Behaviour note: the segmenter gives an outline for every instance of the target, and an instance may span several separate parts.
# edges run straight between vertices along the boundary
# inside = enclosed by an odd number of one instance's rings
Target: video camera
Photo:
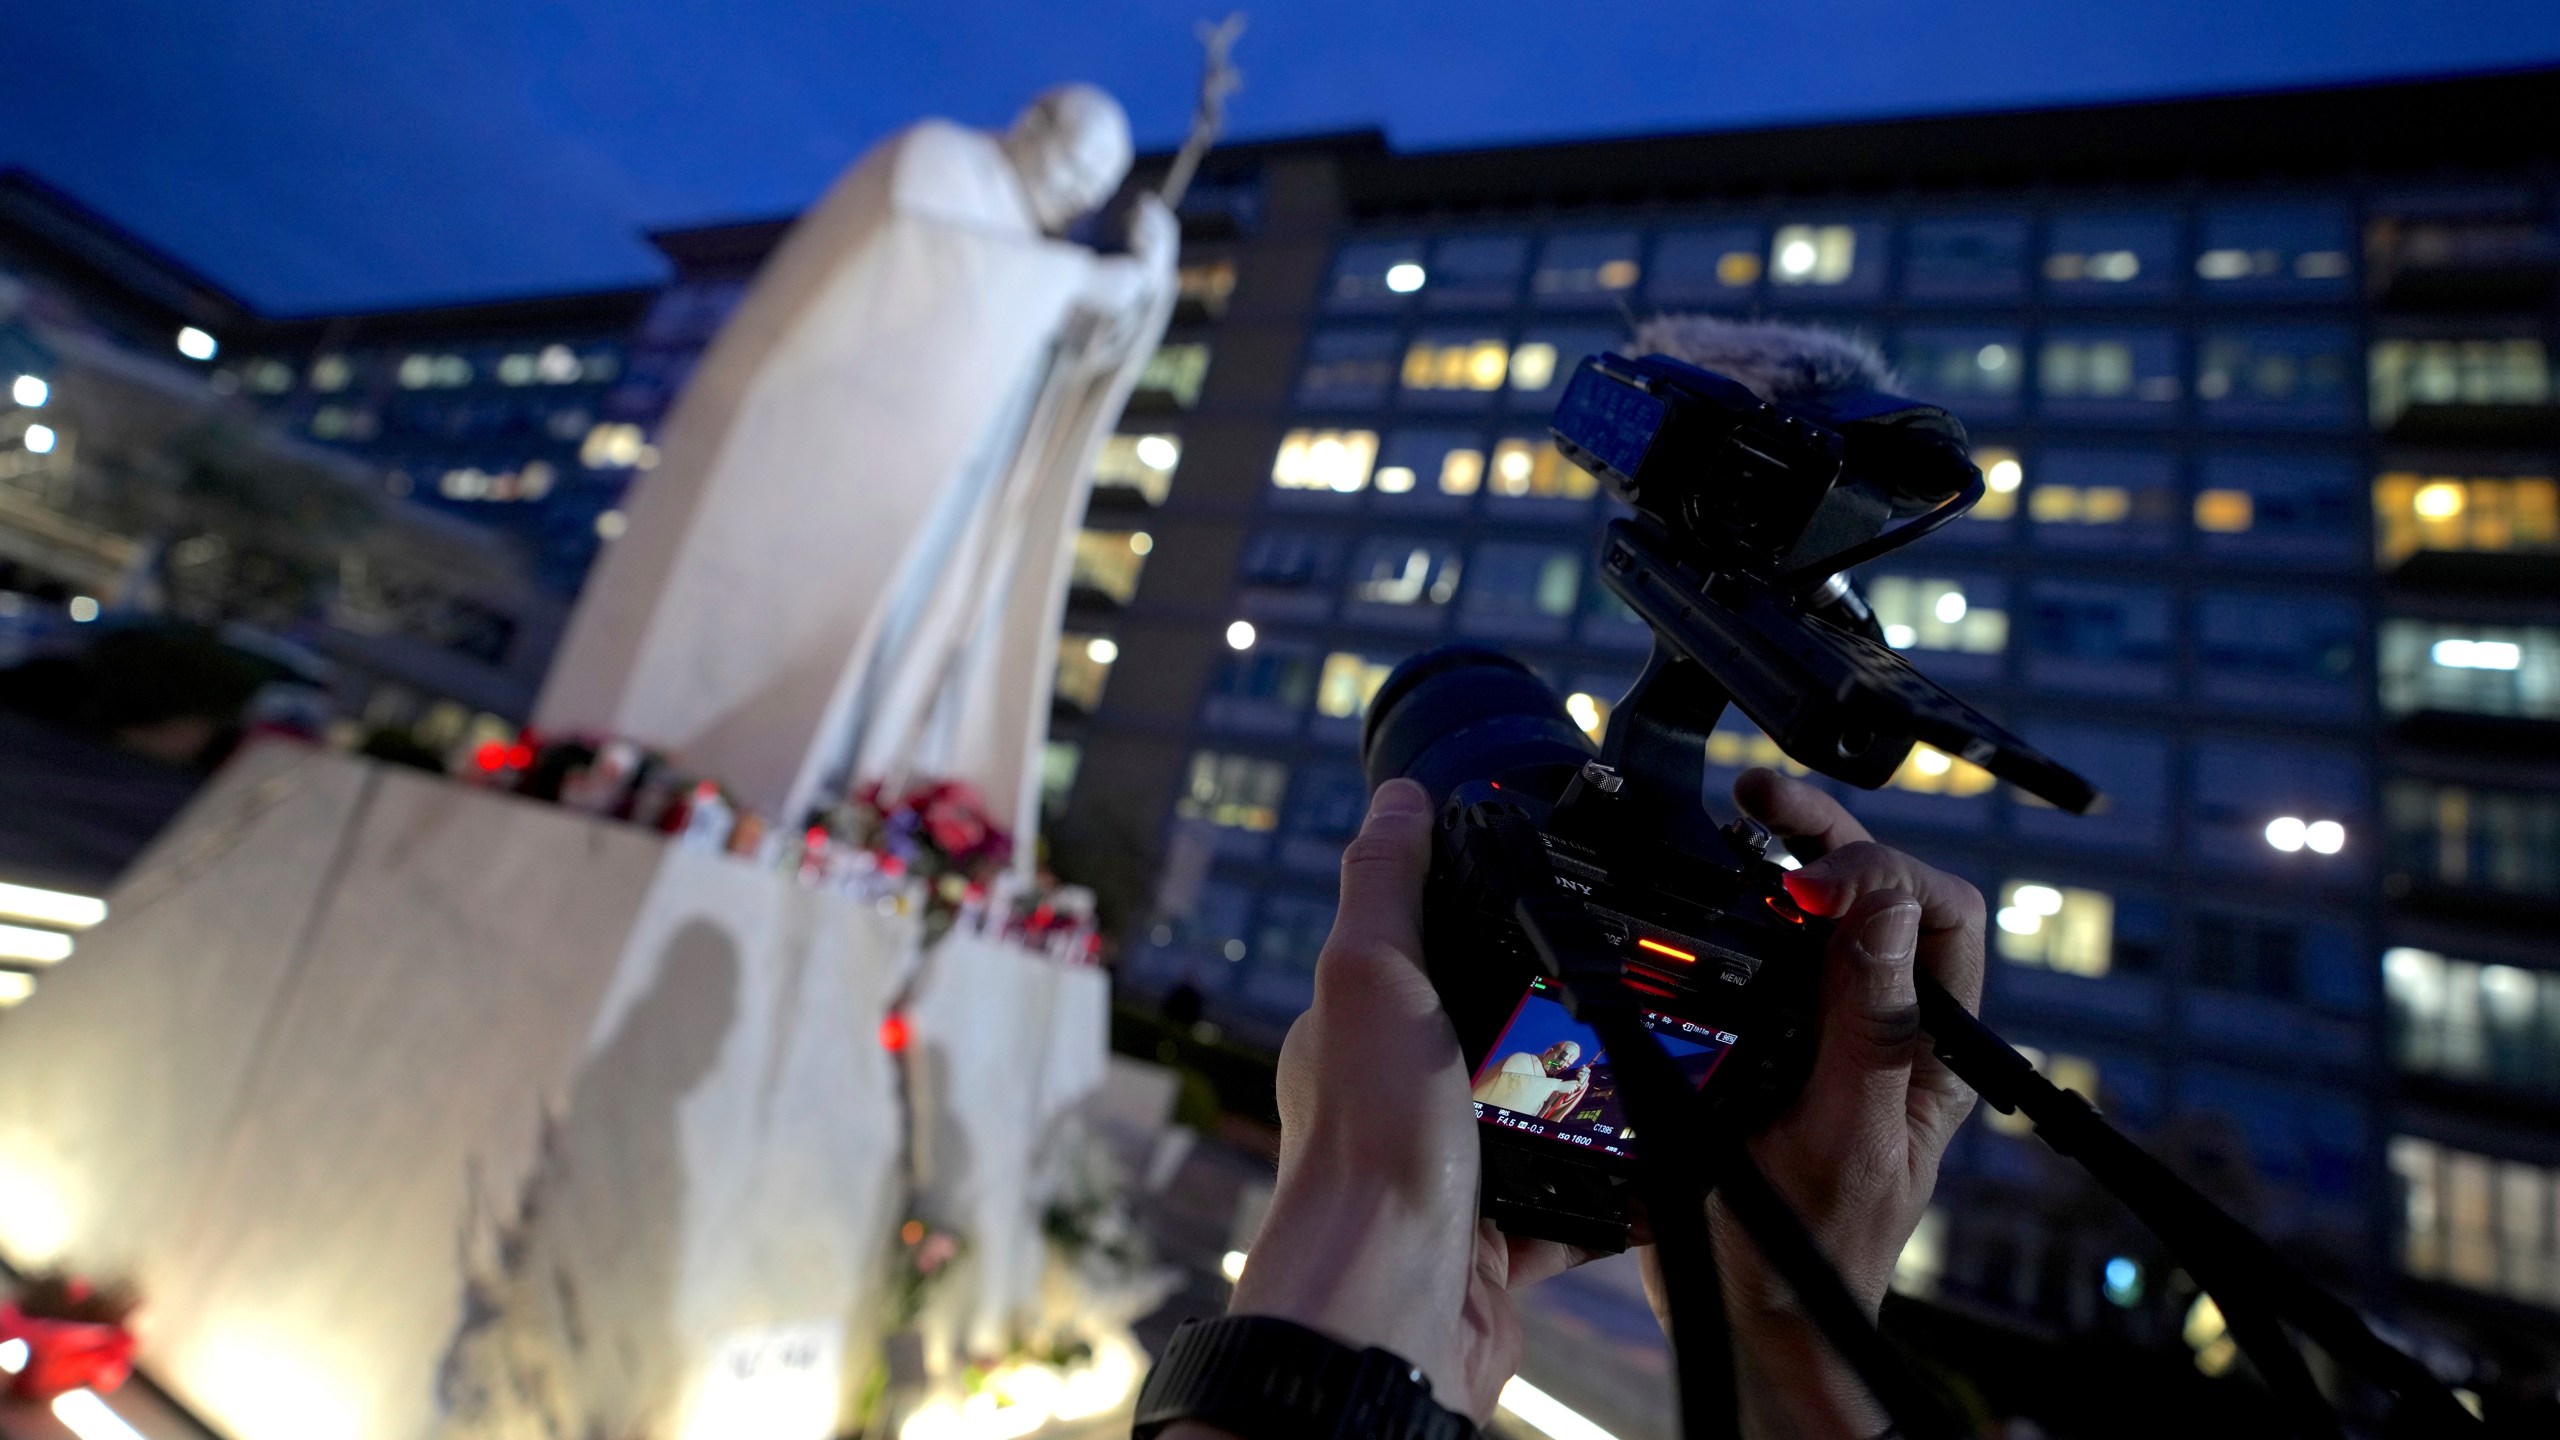
[[[1613,1252],[1650,1232],[1665,1276],[1687,1433],[1703,1435],[1702,1397],[1733,1388],[1703,1199],[1715,1190],[1909,1437],[1959,1431],[1882,1341],[1740,1143],[1786,1110],[1811,1070],[1827,924],[1788,896],[1768,831],[1747,817],[1718,825],[1710,792],[1709,737],[1730,703],[1806,768],[1867,789],[1884,785],[1920,743],[1976,765],[2061,809],[2084,814],[2100,799],[2093,786],[1916,671],[1891,648],[1846,573],[1944,526],[1984,493],[1960,423],[1944,409],[1869,390],[1774,404],[1733,379],[1663,356],[1584,359],[1551,418],[1557,446],[1635,511],[1605,527],[1600,579],[1653,631],[1653,650],[1595,750],[1552,688],[1516,660],[1483,647],[1445,646],[1399,665],[1373,698],[1361,745],[1370,788],[1402,775],[1423,784],[1436,809],[1423,915],[1424,962],[1470,1064],[1483,1155],[1482,1210],[1507,1232]],[[2433,1419],[2470,1421],[2436,1381],[2248,1232],[2104,1123],[2082,1097],[2054,1088],[1924,973],[1917,977],[1923,1023],[1942,1059],[1998,1110],[2025,1112],[2046,1140],[2126,1201],[2217,1298],[2247,1352],[2312,1434],[2336,1434],[2336,1420],[2276,1320],[2281,1317]]]

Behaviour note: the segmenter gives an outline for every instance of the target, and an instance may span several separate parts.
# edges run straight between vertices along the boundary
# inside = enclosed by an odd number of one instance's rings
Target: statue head
[[[1105,91],[1087,84],[1068,84],[1043,92],[1020,114],[1001,144],[1044,231],[1054,235],[1107,201],[1129,169],[1134,153],[1128,121],[1122,106]]]

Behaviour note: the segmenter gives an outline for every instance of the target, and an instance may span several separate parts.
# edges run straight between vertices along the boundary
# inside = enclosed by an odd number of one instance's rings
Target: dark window
[[[1488,543],[1477,546],[1460,599],[1459,627],[1468,633],[1498,638],[1561,639],[1573,614],[1584,561],[1582,549],[1512,543]]]
[[[2560,897],[2560,794],[2440,784],[2421,780],[2399,780],[2388,791],[2386,811],[2393,871],[2424,883],[2465,890],[2548,899]]]
[[[1427,305],[1440,309],[1477,308],[1509,308],[1517,293],[1527,256],[1527,240],[1515,235],[1473,235],[1445,237],[1433,248],[1422,293]]]
[[[2354,468],[2344,455],[2214,454],[2205,458],[2192,511],[2199,547],[2207,555],[2301,563],[2352,562],[2362,555],[2361,495]]]
[[[2065,846],[2121,850],[2148,850],[2159,845],[2169,813],[2169,745],[2153,731],[2067,721],[2031,719],[2019,726],[2022,736],[2039,749],[2087,777],[2106,795],[2106,806],[2089,816],[2074,816],[2019,794],[2012,821],[2020,835]]]
[[[2296,925],[2235,915],[2198,914],[2192,925],[2192,978],[2202,987],[2290,1000],[2300,994],[2302,979],[2302,934]]]
[[[2361,608],[2344,599],[2252,591],[2207,591],[2198,598],[2196,640],[2199,697],[2248,709],[2309,710],[2327,714],[2353,713],[2361,708],[2355,664],[2365,626]]]
[[[1914,221],[1906,230],[1904,296],[1914,300],[2006,300],[2023,295],[2026,269],[2026,223],[2020,218],[1993,216]]]
[[[1647,287],[1648,298],[1657,305],[1743,302],[1756,293],[1763,269],[1763,231],[1757,226],[1727,226],[1669,229],[1658,237]]]
[[[2206,738],[2195,742],[2189,803],[2194,826],[2194,854],[2208,863],[2254,870],[2320,870],[2353,865],[2361,838],[2356,832],[2368,810],[2365,770],[2361,760],[2344,751],[2270,741]],[[2306,845],[2300,830],[2275,823],[2289,819],[2316,831],[2325,826],[2338,828]]]
[[[1399,357],[1397,336],[1386,331],[1332,331],[1318,333],[1311,341],[1296,393],[1300,404],[1315,406],[1371,406],[1382,402],[1395,375]]]
[[[1541,248],[1531,287],[1538,304],[1548,306],[1612,306],[1628,295],[1641,277],[1639,239],[1634,231],[1565,233],[1548,238]]]
[[[1319,618],[1327,612],[1345,544],[1339,536],[1318,532],[1264,531],[1249,539],[1239,565],[1240,603],[1251,615],[1275,618]]]
[[[1249,949],[1242,993],[1245,999],[1275,1016],[1288,1017],[1303,1011],[1312,1001],[1315,964],[1332,923],[1334,904],[1314,897],[1266,895]]]
[[[2200,351],[2196,388],[2207,421],[2218,423],[2318,427],[2345,426],[2355,419],[2355,396],[2350,384],[2354,337],[2344,326],[2296,325],[2216,329],[2205,334]]]
[[[2032,684],[2093,694],[2158,696],[2167,694],[2174,651],[2170,592],[2158,586],[2046,580],[2029,585],[2024,617],[2028,681]]]
[[[1220,667],[1203,710],[1203,719],[1213,727],[1254,733],[1283,734],[1294,729],[1313,695],[1321,656],[1311,647],[1267,639],[1246,652],[1229,652]]]

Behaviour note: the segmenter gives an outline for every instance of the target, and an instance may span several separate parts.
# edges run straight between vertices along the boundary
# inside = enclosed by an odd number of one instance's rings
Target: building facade
[[[2560,530],[2554,527],[2560,174],[2548,125],[2560,78],[2548,73],[2293,94],[1429,155],[1399,155],[1360,135],[1272,146],[1223,172],[1256,193],[1250,224],[1187,248],[1195,296],[1167,344],[1167,386],[1125,419],[1080,546],[1053,743],[1061,858],[1127,893],[1126,987],[1268,1047],[1307,1001],[1339,849],[1364,807],[1356,738],[1367,698],[1398,658],[1455,638],[1505,645],[1549,677],[1596,732],[1648,642],[1590,574],[1609,500],[1544,439],[1544,416],[1579,356],[1625,343],[1637,317],[1686,311],[1803,320],[1871,336],[1918,394],[1965,418],[1992,489],[1971,518],[1859,576],[1897,647],[2109,792],[2105,811],[2083,820],[2026,801],[1959,760],[1923,750],[1883,790],[1840,794],[1879,833],[1974,881],[1996,912],[1988,1009],[2000,1027],[2328,1276],[2406,1319],[2468,1384],[2548,1399],[2560,1242]],[[1908,1257],[1912,1288],[2051,1329],[2189,1339],[2208,1370],[2229,1364],[2229,1344],[2152,1253],[2029,1140],[1984,1117],[1957,1144],[1942,1207]],[[1725,772],[1784,759],[1736,715],[1710,745]]]
[[[1610,499],[1547,444],[1544,416],[1580,356],[1625,344],[1640,316],[1695,312],[1816,322],[1873,338],[1915,393],[1965,418],[1992,489],[1971,517],[1859,576],[1895,643],[1916,663],[2106,789],[2105,811],[2074,819],[2020,798],[1958,759],[1923,750],[1883,790],[1840,794],[1878,833],[1975,882],[1996,912],[1987,1007],[1997,1026],[2498,1406],[2551,1396],[2560,1325],[2560,409],[2549,360],[2560,331],[2560,71],[2278,94],[1415,155],[1362,132],[1222,148],[1186,202],[1182,308],[1101,462],[1076,558],[1049,756],[1053,861],[1102,891],[1121,936],[1122,989],[1268,1051],[1307,1002],[1340,848],[1364,808],[1356,739],[1367,700],[1397,659],[1454,638],[1504,645],[1547,674],[1593,731],[1644,659],[1648,639],[1590,574]],[[675,275],[660,291],[249,327],[230,375],[296,431],[365,454],[426,502],[524,534],[564,593],[612,535],[667,404],[786,226],[773,221],[660,233]],[[2117,1333],[2228,1367],[2230,1344],[2144,1240],[2026,1138],[1985,1115],[1964,1133],[1903,1277],[1909,1291],[2048,1334]],[[1709,747],[1724,774],[1784,759],[1737,716]]]

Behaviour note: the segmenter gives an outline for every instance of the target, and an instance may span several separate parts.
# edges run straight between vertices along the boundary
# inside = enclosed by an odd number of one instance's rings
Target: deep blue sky
[[[779,212],[802,205],[869,142],[924,113],[997,126],[1043,84],[1087,78],[1122,96],[1144,145],[1179,139],[1197,69],[1191,22],[1227,0],[1142,0],[1076,5],[755,0],[232,0],[28,0],[0,19],[0,164],[25,164],[270,310],[289,313],[636,283],[660,273],[641,228]],[[2438,73],[2560,60],[2560,4],[2550,0],[1757,0],[1435,4],[1289,0],[1260,5],[1237,54],[1248,84],[1235,103],[1235,134],[1250,136],[1378,123],[1404,148],[2303,84],[2367,76]]]

